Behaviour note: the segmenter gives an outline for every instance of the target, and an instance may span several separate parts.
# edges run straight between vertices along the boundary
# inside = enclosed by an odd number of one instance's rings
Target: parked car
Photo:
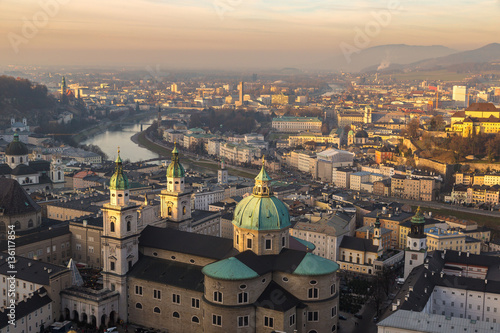
[[[341,315],[339,315],[339,319],[342,320],[347,320],[347,318],[345,316]]]
[[[354,317],[361,320],[362,319],[363,319],[362,315],[360,314],[354,314]]]
[[[106,331],[106,333],[109,333],[118,332],[117,327],[110,327],[112,328],[108,328]]]

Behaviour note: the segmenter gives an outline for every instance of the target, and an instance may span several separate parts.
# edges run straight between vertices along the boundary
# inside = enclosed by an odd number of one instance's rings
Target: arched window
[[[172,207],[168,207],[167,212],[168,210],[168,214],[169,216],[172,215]]]
[[[309,288],[308,291],[308,298],[313,299],[315,299],[319,297],[319,292],[318,288]]]
[[[192,322],[197,323],[199,323],[199,318],[197,316],[193,316],[192,318]]]
[[[248,293],[246,292],[242,292],[238,293],[238,304],[248,303]]]
[[[21,229],[21,223],[18,221],[17,220],[14,224],[15,230],[17,230]]]
[[[154,313],[159,313],[157,314],[161,313],[160,308],[159,307],[155,307],[154,309]]]
[[[11,163],[15,163],[15,161],[14,157],[11,157]]]
[[[57,174],[58,174],[58,178],[57,176],[58,180],[61,180],[61,173],[59,170]]]
[[[186,206],[183,206],[183,215],[185,215],[187,210],[186,211]]]
[[[177,312],[173,312],[173,317],[176,318],[180,318],[180,314]]]
[[[127,221],[127,231],[131,231],[131,222],[129,221]]]
[[[332,328],[332,332],[335,332],[336,330],[336,325],[333,325]]]
[[[136,303],[136,308],[138,309],[142,309],[142,304],[140,303]]]
[[[219,291],[214,291],[213,296],[213,301],[216,302],[222,303],[223,301],[223,294]]]
[[[28,228],[32,228],[33,226],[33,221],[31,218],[28,222]]]
[[[112,222],[110,224],[110,230],[111,232],[115,232],[115,224],[116,223]]]

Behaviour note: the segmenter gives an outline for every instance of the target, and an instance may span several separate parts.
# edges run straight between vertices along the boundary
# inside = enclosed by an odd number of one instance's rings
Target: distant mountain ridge
[[[353,53],[344,55],[342,54],[337,56],[333,59],[333,63],[329,67],[333,65],[333,69],[349,72],[359,72],[365,70],[372,70],[388,68],[393,64],[403,65],[410,64],[427,59],[447,56],[457,52],[457,51],[441,45],[424,46],[418,45],[393,44],[381,45],[363,49],[357,53]]]
[[[492,43],[479,48],[467,51],[459,52],[445,56],[431,59],[428,59],[416,62],[405,67],[410,69],[421,70],[430,69],[438,67],[442,67],[466,63],[481,63],[500,62],[500,43]]]

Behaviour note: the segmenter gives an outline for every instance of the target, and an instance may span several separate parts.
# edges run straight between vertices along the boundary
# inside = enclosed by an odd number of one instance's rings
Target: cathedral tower
[[[167,219],[167,227],[183,230],[186,230],[191,218],[191,191],[185,191],[185,170],[179,160],[179,153],[175,142],[172,154],[172,160],[167,169],[167,188],[161,192],[160,196],[161,200],[161,216],[163,219]]]
[[[218,183],[224,185],[228,183],[228,172],[225,166],[225,162],[223,157],[222,159],[221,164],[221,168],[222,169],[218,170]]]
[[[138,215],[137,210],[139,206],[130,202],[129,195],[129,185],[127,176],[123,172],[123,166],[118,149],[118,155],[116,161],[115,172],[110,180],[110,202],[103,205],[103,234],[101,238],[103,253],[103,269],[102,273],[103,277],[104,287],[111,290],[116,290],[120,293],[119,304],[119,317],[125,321],[127,320],[127,294],[126,275],[138,259],[138,238],[137,225]]]
[[[405,249],[405,257],[404,278],[406,278],[414,268],[424,263],[424,260],[427,254],[427,243],[426,236],[424,230],[425,220],[420,210],[419,206],[417,210],[411,221],[411,228],[410,232],[407,237],[407,243]]]

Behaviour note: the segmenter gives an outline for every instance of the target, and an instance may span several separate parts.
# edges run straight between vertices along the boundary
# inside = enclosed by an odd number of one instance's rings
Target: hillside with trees
[[[48,115],[52,115],[56,105],[56,100],[48,94],[48,90],[46,86],[33,83],[26,79],[16,78],[8,76],[0,76],[0,127],[9,126],[11,117],[21,118],[24,117],[29,118],[32,124],[43,116],[44,118]]]

